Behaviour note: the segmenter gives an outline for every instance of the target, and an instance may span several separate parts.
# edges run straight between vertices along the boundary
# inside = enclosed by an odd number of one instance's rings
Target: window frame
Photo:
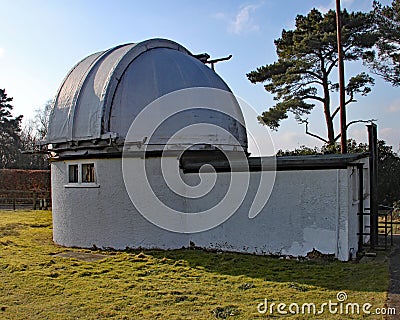
[[[82,163],[81,166],[81,183],[85,184],[92,183],[96,183],[96,175],[95,164],[92,162],[88,163]],[[89,181],[84,181],[85,172],[83,171],[85,170],[84,167],[87,168],[91,168],[91,172],[88,172],[85,174],[89,174]]]
[[[97,183],[97,166],[95,161],[85,161],[83,162],[66,162],[66,176],[67,184],[64,185],[65,188],[97,188],[101,186]],[[83,181],[83,166],[86,165],[93,165],[93,179],[94,181],[87,182]],[[78,181],[76,182],[69,182],[70,180],[70,167],[72,166],[77,166],[78,168]]]
[[[67,165],[68,183],[68,184],[72,184],[79,183],[79,164],[77,163],[72,163]],[[71,179],[71,169],[72,167],[76,167],[76,179],[75,179]],[[75,169],[73,169],[74,171],[74,178],[75,178]],[[70,181],[73,180],[75,181]]]

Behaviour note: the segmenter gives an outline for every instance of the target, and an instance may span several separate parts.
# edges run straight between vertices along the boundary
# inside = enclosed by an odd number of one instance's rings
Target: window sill
[[[63,186],[66,188],[99,188],[100,186],[99,184],[95,183],[70,183]]]

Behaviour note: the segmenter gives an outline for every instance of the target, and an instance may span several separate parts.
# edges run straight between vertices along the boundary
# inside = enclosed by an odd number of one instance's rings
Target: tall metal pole
[[[341,153],[346,155],[347,151],[347,128],[345,97],[345,88],[344,69],[343,56],[341,27],[342,27],[341,15],[340,0],[336,0],[336,16],[337,32],[338,54],[339,85],[340,107],[340,115],[341,137]]]
[[[378,182],[378,153],[377,132],[377,128],[376,124],[372,123],[367,126],[368,130],[369,142],[369,149],[370,155],[369,159],[370,179],[370,234],[371,238],[370,241],[372,250],[378,243],[378,208],[379,210],[378,201],[378,188],[377,190]]]

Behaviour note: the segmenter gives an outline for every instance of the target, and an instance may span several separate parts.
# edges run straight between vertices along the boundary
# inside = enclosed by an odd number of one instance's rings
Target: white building
[[[136,44],[128,44],[90,55],[77,64],[66,77],[57,94],[50,120],[47,141],[54,154],[51,162],[54,242],[64,246],[111,248],[154,248],[171,249],[194,246],[241,252],[303,256],[314,249],[326,254],[334,254],[339,260],[347,260],[356,253],[363,238],[358,231],[367,232],[368,219],[357,214],[369,206],[369,179],[368,160],[365,154],[294,157],[284,157],[274,160],[263,158],[247,158],[247,139],[246,130],[239,105],[222,79],[196,56],[180,45],[169,40],[153,39]],[[189,196],[199,184],[199,169],[206,184],[213,182],[213,187],[199,196]],[[178,191],[165,181],[166,174],[175,179],[174,175],[185,183],[177,183]],[[225,199],[226,192],[235,192],[228,204],[229,210],[216,206]],[[255,198],[264,198],[266,203],[252,214]],[[199,87],[187,96],[171,96],[175,92]],[[273,185],[259,183],[262,172],[268,172],[267,177]],[[142,176],[131,168],[142,168],[146,170],[146,182],[141,180]],[[211,221],[219,222],[209,226],[210,217],[201,214],[215,208]],[[230,189],[230,182],[243,179],[243,184],[236,185],[237,189]],[[192,107],[184,111],[179,103],[187,103]],[[154,195],[147,193],[146,186],[150,186]],[[210,171],[204,164],[211,164],[215,169]],[[145,113],[149,104],[153,107],[150,113]],[[210,104],[219,103],[221,98],[223,102],[216,108]],[[179,218],[174,217],[174,212],[180,212]],[[161,97],[173,97],[170,102]]]

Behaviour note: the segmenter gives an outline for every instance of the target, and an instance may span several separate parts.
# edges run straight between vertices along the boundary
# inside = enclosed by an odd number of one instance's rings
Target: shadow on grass
[[[372,261],[365,263],[361,263],[320,260],[289,260],[268,256],[259,256],[247,254],[224,252],[225,253],[209,252],[201,250],[179,249],[181,250],[145,250],[144,253],[158,259],[166,258],[171,260],[175,263],[178,261],[185,262],[189,267],[198,268],[221,275],[240,276],[244,276],[252,278],[259,278],[273,282],[294,283],[324,288],[331,290],[346,290],[376,292],[385,292],[388,288],[388,265],[387,261],[381,262]]]

